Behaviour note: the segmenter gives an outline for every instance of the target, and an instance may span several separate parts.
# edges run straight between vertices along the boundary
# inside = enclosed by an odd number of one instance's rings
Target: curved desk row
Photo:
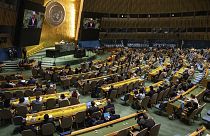
[[[85,112],[88,108],[87,104],[86,103],[83,103],[75,105],[59,108],[43,111],[37,112],[39,113],[27,114],[26,117],[26,125],[31,125],[41,123],[44,119],[44,115],[47,114],[51,117],[55,119],[58,119],[63,117],[74,116],[76,113],[81,112]],[[105,106],[107,105],[107,100],[105,99],[101,99],[103,100],[95,100],[96,106],[100,108],[101,109]]]
[[[126,128],[130,126],[132,126],[136,124],[136,123],[135,117],[139,114],[140,114],[144,113],[144,110],[143,112],[131,114],[127,116],[111,121],[98,125],[91,127],[76,131],[72,132],[73,133],[67,136],[77,136],[75,135],[84,136],[92,136],[96,135],[99,136],[103,136],[109,134],[110,132],[114,132],[119,130],[119,128],[121,129]]]

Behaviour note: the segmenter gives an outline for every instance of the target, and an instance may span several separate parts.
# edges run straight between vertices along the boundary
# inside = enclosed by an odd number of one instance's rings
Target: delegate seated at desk
[[[87,111],[87,112],[89,115],[90,117],[94,112],[98,112],[100,109],[97,107],[96,106],[94,101],[91,101],[91,106]]]
[[[45,124],[52,123],[55,127],[55,123],[54,123],[52,118],[50,118],[48,114],[46,114],[44,115],[44,119],[41,123],[40,126],[43,127],[41,126]]]
[[[112,104],[110,99],[107,100],[107,105],[105,106],[103,112],[105,112],[103,113],[108,112],[107,109],[111,109],[111,110],[115,111],[115,107],[114,104]]]
[[[17,107],[24,106],[28,107],[26,106],[29,106],[28,100],[27,102],[24,97],[20,97],[22,98],[19,98],[19,103],[15,106]]]
[[[147,128],[148,128],[149,131],[155,124],[155,121],[151,118],[149,118],[147,114],[143,113],[144,114],[140,114],[137,118],[137,123],[140,127],[140,130]]]

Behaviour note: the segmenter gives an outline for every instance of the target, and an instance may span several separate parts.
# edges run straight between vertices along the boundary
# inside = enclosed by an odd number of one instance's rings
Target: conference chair
[[[59,77],[58,73],[53,73],[52,76],[52,81],[54,82],[58,82],[59,81]]]
[[[82,94],[84,95],[89,93],[91,89],[89,84],[85,83],[83,89],[81,89]]]
[[[130,94],[128,93],[126,94],[120,98],[121,100],[125,102],[124,105],[128,104],[126,103],[129,99]]]
[[[47,99],[46,103],[46,107],[48,110],[56,108],[56,100],[52,98],[48,99]]]
[[[162,101],[163,95],[165,92],[165,90],[163,90],[158,94],[157,101],[158,102]]]
[[[63,117],[60,121],[60,127],[62,128],[63,132],[67,129],[72,129],[73,121],[72,117]]]
[[[150,98],[149,96],[145,96],[145,98],[143,98],[141,102],[139,100],[139,105],[141,109],[147,110],[148,109],[148,105]]]
[[[25,97],[33,96],[33,91],[31,90],[26,90],[24,93]]]
[[[104,79],[100,79],[98,82],[98,85],[101,86],[103,85],[104,81]]]
[[[198,109],[195,109],[190,115],[184,114],[181,115],[181,120],[186,120],[188,123],[189,124],[192,122],[190,121],[194,122],[195,117],[198,111]]]
[[[146,128],[140,131],[140,132],[135,135],[137,136],[146,136],[148,131],[148,129]]]
[[[76,85],[77,81],[77,77],[76,76],[72,76],[72,78],[70,80],[70,85]]]
[[[123,88],[124,90],[123,86],[120,86],[117,90],[117,97],[121,96],[123,93]]]
[[[62,85],[64,89],[70,88],[69,87],[71,84],[69,79],[66,79],[62,81]]]
[[[97,81],[92,81],[90,85],[91,86],[91,90],[95,89],[96,85],[97,85]]]
[[[78,99],[74,97],[71,97],[70,100],[70,105],[76,105],[80,103]]]
[[[59,102],[59,107],[65,107],[70,105],[70,104],[69,100],[63,100]]]
[[[6,109],[2,109],[1,111],[0,109],[0,114],[1,124],[4,124],[10,122],[11,123],[13,115],[11,111],[12,110]]]
[[[19,116],[26,117],[26,115],[28,112],[28,108],[25,106],[18,106],[20,107],[16,107],[15,111],[16,109],[16,115]]]
[[[122,93],[124,94],[128,92],[128,86],[129,85],[125,84],[123,86],[123,92]]]
[[[153,96],[151,98],[150,102],[151,108],[155,103],[156,105],[158,94],[158,93],[157,93],[153,94]]]
[[[155,126],[153,126],[149,132],[149,136],[158,136],[159,134],[159,132],[161,124],[155,124]]]
[[[78,124],[84,123],[83,124],[85,127],[85,123],[86,113],[85,112],[78,112],[75,116],[75,121],[77,129],[78,129]]]
[[[52,78],[51,74],[47,73],[45,73],[44,79],[48,81],[51,80],[51,76]]]
[[[51,123],[46,123],[48,124],[43,124],[41,128],[41,134],[44,136],[46,136],[53,135],[53,134],[55,131],[55,126]]]
[[[128,136],[129,134],[130,129],[129,128],[125,128],[127,129],[120,130],[117,134],[116,136]]]
[[[34,68],[32,68],[32,73],[33,77],[36,77],[34,78],[38,77],[38,70]]]
[[[204,103],[204,104],[199,106],[196,114],[196,117],[200,117],[201,119],[201,113],[203,109],[206,105],[206,103]]]
[[[36,104],[32,103],[32,112],[35,113],[41,111],[42,111],[43,107],[43,104],[39,103],[41,104]]]
[[[55,89],[50,87],[50,88],[47,89],[46,94],[55,94],[56,92],[56,90]]]
[[[94,112],[92,115],[92,118],[98,118],[102,116],[102,115],[100,111],[96,111],[98,112]]]
[[[13,119],[13,124],[17,126],[19,126],[23,125],[23,117],[21,116],[15,116]]]
[[[9,99],[13,98],[13,94],[10,92],[4,92],[3,94],[5,98],[5,99]]]
[[[126,91],[130,90],[133,90],[134,84],[135,83],[131,83],[128,85],[128,90]]]
[[[140,84],[139,82],[135,82],[134,84],[134,88],[139,88]]]
[[[117,96],[117,90],[112,90],[110,95],[110,99],[113,100],[115,100]]]
[[[5,79],[3,75],[0,75],[0,81],[6,80]]]
[[[12,94],[15,96],[17,97],[15,98],[19,98],[24,97],[24,95],[23,91],[17,91]]]
[[[85,74],[84,77],[84,79],[89,79],[90,75],[89,74]]]
[[[169,91],[170,93],[170,88],[168,87],[164,92],[162,97],[162,101],[163,100],[168,97]]]
[[[34,132],[30,129],[26,130],[23,130],[21,133],[22,136],[36,136],[36,133]]]
[[[141,131],[133,131],[135,132],[131,131],[130,132],[131,136],[146,136],[148,131],[148,128],[144,128],[146,129],[142,129]]]
[[[38,96],[42,95],[42,92],[40,91],[36,91],[35,93],[34,91],[34,96]]]

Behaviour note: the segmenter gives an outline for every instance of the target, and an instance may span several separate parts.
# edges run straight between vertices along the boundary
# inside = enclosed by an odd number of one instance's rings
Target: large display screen
[[[96,18],[95,19],[93,18],[84,18],[83,21],[83,25],[84,29],[99,29],[100,27],[100,20]]]
[[[15,34],[14,45],[19,46],[26,46],[39,45],[41,34],[43,22],[44,22],[45,8],[42,4],[35,3],[28,0],[19,0],[17,5],[18,10],[16,27]]]
[[[42,26],[44,19],[44,13],[31,10],[25,9],[24,13],[23,24],[23,28],[42,28]]]

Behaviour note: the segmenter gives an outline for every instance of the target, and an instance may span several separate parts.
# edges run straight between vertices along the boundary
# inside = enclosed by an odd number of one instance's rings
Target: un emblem
[[[49,2],[46,7],[46,11],[45,15],[46,14],[45,16],[46,20],[50,25],[54,26],[58,26],[63,23],[63,22],[65,18],[65,10],[64,8],[60,3],[52,1],[53,2]]]

